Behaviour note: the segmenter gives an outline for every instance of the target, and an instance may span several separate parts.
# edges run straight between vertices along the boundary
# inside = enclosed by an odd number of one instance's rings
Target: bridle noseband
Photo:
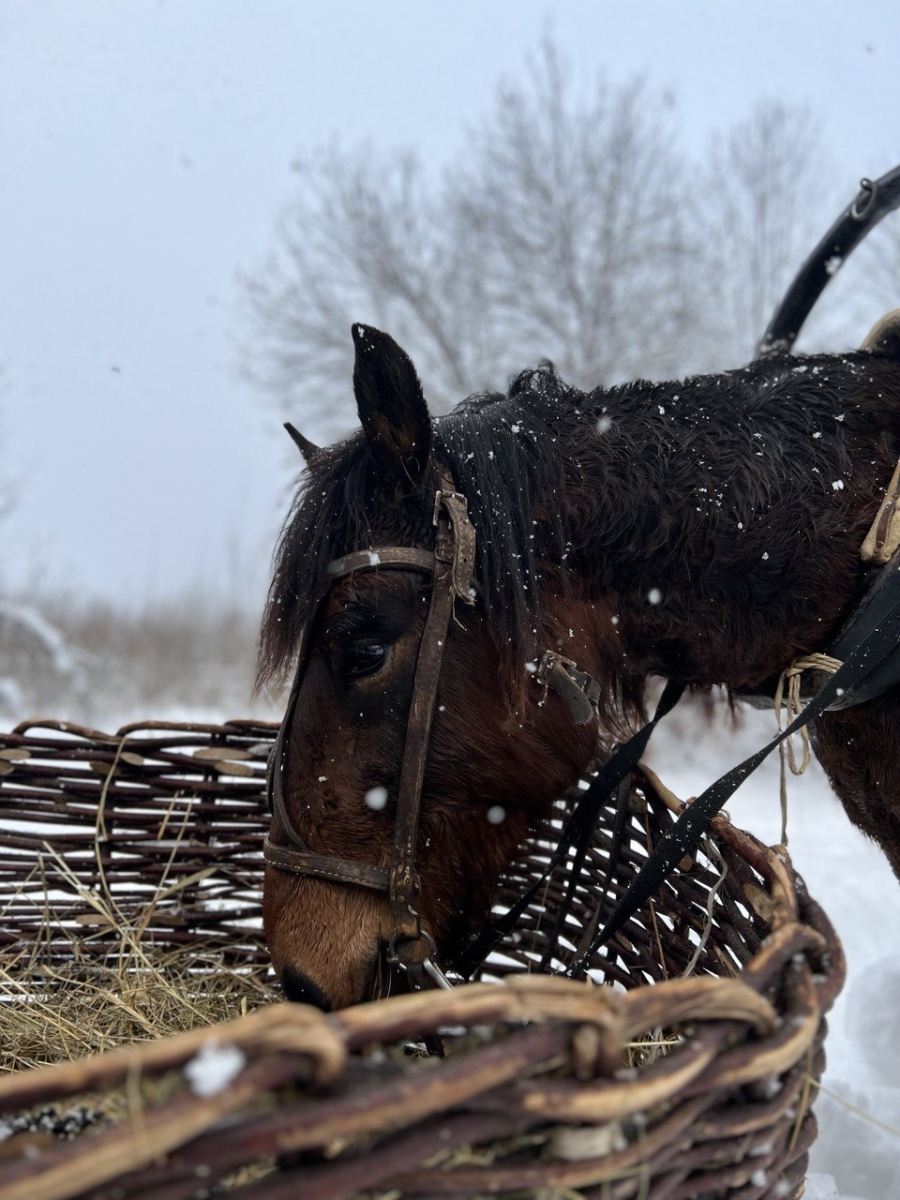
[[[433,522],[436,529],[434,551],[394,546],[353,552],[329,563],[328,572],[331,582],[361,572],[389,569],[413,570],[431,577],[432,586],[429,609],[419,649],[400,774],[392,856],[389,868],[310,852],[291,822],[285,801],[283,780],[287,748],[306,665],[305,644],[316,614],[311,612],[302,637],[296,678],[270,759],[267,788],[273,833],[290,844],[277,844],[268,836],[264,843],[265,863],[281,871],[360,886],[387,893],[396,929],[389,950],[389,960],[424,971],[439,982],[440,973],[431,960],[435,948],[429,935],[421,929],[417,908],[418,881],[415,854],[425,767],[443,654],[456,600],[474,605],[475,531],[468,517],[466,503],[446,469],[439,469],[440,486],[435,495]]]

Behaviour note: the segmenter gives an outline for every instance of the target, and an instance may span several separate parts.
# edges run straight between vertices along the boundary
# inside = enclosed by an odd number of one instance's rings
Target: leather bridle
[[[362,572],[398,569],[429,575],[432,582],[430,604],[419,649],[400,774],[392,856],[389,868],[313,853],[305,844],[290,819],[285,800],[283,778],[294,715],[306,667],[306,639],[317,613],[311,612],[302,637],[296,677],[269,763],[267,794],[272,817],[272,831],[285,845],[266,837],[263,855],[267,864],[284,872],[369,888],[387,894],[395,926],[387,959],[411,969],[426,967],[433,979],[440,975],[431,960],[435,948],[429,934],[421,928],[416,907],[418,888],[416,846],[425,767],[443,655],[456,601],[474,605],[475,532],[467,513],[466,501],[445,469],[439,469],[440,487],[436,490],[433,520],[436,529],[434,551],[394,546],[353,552],[329,563],[328,572],[331,582]]]

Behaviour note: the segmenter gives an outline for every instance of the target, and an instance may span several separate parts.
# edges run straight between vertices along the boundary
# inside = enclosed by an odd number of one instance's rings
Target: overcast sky
[[[808,106],[823,121],[826,145],[852,196],[860,175],[877,176],[900,162],[900,2],[873,0],[864,5],[816,0],[660,0],[653,2],[490,0],[252,0],[0,0],[0,474],[15,487],[16,507],[4,524],[0,587],[27,588],[36,582],[135,603],[169,597],[192,585],[258,606],[265,591],[269,555],[285,508],[291,476],[278,417],[236,378],[237,343],[248,331],[239,305],[238,271],[256,266],[273,244],[274,222],[295,188],[291,159],[338,134],[345,144],[412,145],[428,160],[440,161],[465,137],[465,126],[488,108],[499,78],[518,74],[548,27],[583,84],[601,69],[620,82],[640,73],[675,95],[686,148],[700,152],[712,130],[735,123],[762,97]]]

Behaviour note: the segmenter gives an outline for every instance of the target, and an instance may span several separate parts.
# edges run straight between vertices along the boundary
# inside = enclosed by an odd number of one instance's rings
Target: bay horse
[[[416,562],[381,563],[380,547],[399,547],[432,561],[436,492],[464,496],[476,548],[472,587],[436,643],[442,656],[427,750],[422,750],[415,914],[438,962],[450,964],[488,917],[495,884],[549,804],[642,718],[647,679],[660,676],[701,690],[720,684],[736,694],[762,693],[797,656],[827,647],[861,594],[865,570],[859,551],[900,455],[900,322],[887,322],[869,349],[836,355],[772,354],[738,370],[668,382],[641,381],[585,392],[566,385],[548,363],[517,375],[506,393],[472,395],[448,415],[431,418],[414,364],[386,333],[355,325],[354,391],[362,429],[346,440],[320,450],[294,431],[308,467],[280,540],[261,632],[259,682],[285,679],[300,660],[276,770],[279,808],[264,883],[264,924],[272,959],[288,997],[334,1008],[377,995],[396,919],[387,895],[363,873],[382,878],[391,867],[398,794],[420,645],[436,583]],[[815,724],[813,745],[852,822],[880,844],[900,876],[900,692],[900,687],[862,705],[826,713]],[[562,697],[535,684],[536,666],[549,649],[595,680],[595,719],[575,724]],[[294,840],[311,860],[344,864],[342,871],[295,872],[286,865]]]

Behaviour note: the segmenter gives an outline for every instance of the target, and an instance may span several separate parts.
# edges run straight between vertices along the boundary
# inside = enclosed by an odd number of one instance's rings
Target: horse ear
[[[900,309],[895,309],[883,316],[873,327],[861,345],[860,349],[887,354],[896,359],[900,359]]]
[[[409,478],[418,477],[428,459],[431,448],[431,430],[429,413],[420,382],[411,360],[390,336],[371,327],[354,323],[352,333],[355,348],[354,391],[361,423],[369,441],[382,452]]]
[[[302,434],[291,422],[284,422],[284,427],[299,450],[306,463],[309,464],[314,456],[319,452],[319,448]]]

